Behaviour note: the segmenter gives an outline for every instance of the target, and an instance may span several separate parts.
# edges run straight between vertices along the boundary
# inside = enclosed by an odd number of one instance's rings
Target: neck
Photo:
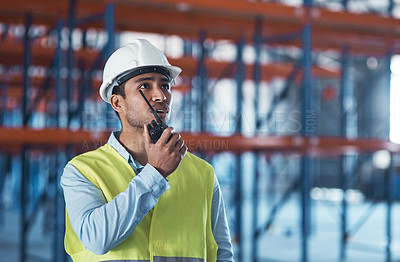
[[[131,155],[134,159],[142,165],[143,165],[147,164],[148,160],[146,152],[144,146],[143,129],[141,128],[136,128],[133,127],[129,128],[122,128],[122,130],[120,134],[119,141]]]

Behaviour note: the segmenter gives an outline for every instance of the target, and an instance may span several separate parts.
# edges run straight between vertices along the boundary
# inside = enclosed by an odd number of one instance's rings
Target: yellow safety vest
[[[65,249],[75,262],[80,261],[84,262],[99,261],[115,261],[188,262],[216,261],[218,247],[213,236],[211,226],[211,208],[214,180],[214,172],[212,167],[203,160],[187,152],[177,170],[168,176],[169,183],[171,188],[162,195],[155,206],[143,219],[135,229],[131,236],[104,255],[97,255],[85,248],[72,228],[67,211],[66,222]],[[110,145],[106,144],[96,150],[78,156],[70,161],[84,176],[101,190],[107,202],[111,201],[115,196],[127,189],[129,183],[135,175],[134,171],[126,160]]]

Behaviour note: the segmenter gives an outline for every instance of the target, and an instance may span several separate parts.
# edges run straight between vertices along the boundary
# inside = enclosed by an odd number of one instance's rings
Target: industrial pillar
[[[392,214],[393,192],[392,173],[392,169],[393,161],[390,161],[389,166],[384,170],[384,174],[385,186],[384,184],[386,195],[386,202],[387,206],[386,211],[386,246],[385,250],[386,256],[386,262],[391,262],[392,258],[391,244],[392,242]],[[385,58],[385,63],[386,83],[384,91],[389,102],[390,100],[390,92],[391,86],[390,82],[391,78],[391,67],[392,51],[390,50],[387,54]],[[386,127],[387,139],[390,140],[390,117],[388,117],[386,123]],[[387,105],[388,109],[388,112],[390,112],[390,101]]]
[[[193,98],[192,100],[193,92],[192,93],[193,89],[192,90],[193,82],[193,78],[190,78],[187,84],[187,86],[188,84],[190,89],[189,91],[184,93],[183,96],[182,109],[183,113],[182,118],[182,131],[190,132],[192,131],[192,127],[193,105]],[[194,44],[192,40],[188,39],[183,39],[183,56],[193,57],[193,48]]]
[[[32,24],[32,14],[28,13],[26,17],[25,27],[24,40],[24,51],[23,84],[23,94],[22,109],[23,121],[22,125],[26,127],[28,125],[29,119],[28,114],[28,110],[30,95],[30,81],[29,70],[31,63],[31,51],[32,53],[31,46],[30,31]]]
[[[56,128],[60,128],[60,108],[62,92],[61,79],[62,58],[62,50],[61,46],[62,30],[63,24],[60,20],[57,24],[56,29],[57,33],[57,37],[56,58],[56,72],[55,70],[56,78],[56,109],[55,118]]]
[[[20,244],[19,246],[20,262],[25,262],[27,257],[26,250],[27,250],[28,216],[27,210],[29,201],[29,153],[30,151],[28,147],[24,145],[21,154],[21,174],[20,197]],[[30,81],[29,70],[31,62],[31,46],[30,31],[32,24],[32,14],[28,13],[26,17],[25,27],[24,42],[24,59],[23,82],[23,86],[24,94],[23,92],[22,111],[22,117],[23,121],[22,126],[27,127],[28,125],[28,106],[30,97],[29,93],[30,89]]]
[[[255,98],[254,102],[255,122],[255,130],[254,134],[258,136],[258,131],[260,126],[260,122],[258,118],[259,102],[260,93],[261,71],[261,64],[260,60],[262,47],[262,19],[257,18],[255,22],[254,43],[255,56],[253,78],[254,78]],[[253,171],[255,175],[253,181],[253,191],[254,189],[253,198],[253,205],[252,240],[252,250],[251,248],[252,260],[253,262],[257,262],[257,238],[256,231],[257,233],[258,215],[258,191],[259,169],[259,164],[260,152],[254,152],[254,171]]]
[[[2,127],[5,123],[5,119],[7,110],[7,102],[8,84],[8,79],[3,79],[0,83],[0,90],[1,94],[0,101],[1,105],[0,110],[0,125],[2,125]]]
[[[106,46],[104,51],[103,49],[103,57],[106,59],[114,52],[116,43],[115,34],[115,5],[113,1],[109,1],[109,3],[107,4],[105,12],[103,17],[104,17],[106,31],[108,40]],[[114,115],[114,110],[113,110],[111,105],[107,103],[106,108],[107,112],[106,117],[106,128],[111,129],[115,128],[109,120],[108,118],[110,115]],[[95,64],[94,62],[93,68],[97,68],[98,67],[97,63],[100,63],[101,60],[96,59]],[[90,73],[88,77],[89,82],[87,83],[90,83],[90,81],[92,70],[89,70]]]
[[[303,3],[306,10],[302,34],[302,43],[303,55],[302,59],[303,67],[302,92],[302,116],[301,120],[302,126],[302,135],[307,138],[316,133],[316,112],[312,108],[312,75],[311,71],[312,65],[312,37],[311,14],[312,0],[304,0]],[[301,160],[301,240],[301,262],[308,262],[308,239],[310,232],[310,200],[311,174],[310,176],[311,168],[311,159],[306,153]]]
[[[392,253],[391,249],[392,237],[392,218],[391,220],[392,214],[393,193],[392,172],[392,161],[389,166],[384,170],[384,181],[386,204],[386,222],[385,220],[386,228],[386,233],[385,231],[386,238],[385,257],[385,261],[387,262],[391,262],[392,260]]]
[[[242,172],[243,162],[241,153],[240,152],[236,154],[236,165],[235,188],[235,194],[236,216],[236,236],[237,242],[239,246],[236,256],[239,262],[245,262],[243,254],[244,245],[243,241],[242,222],[243,215],[242,208],[243,201],[242,188]],[[245,68],[243,60],[243,49],[245,44],[244,40],[240,40],[237,46],[236,62],[238,66],[236,74],[236,99],[237,103],[236,112],[236,127],[235,134],[242,134],[242,114],[243,110],[242,106],[243,96],[243,83],[245,72]]]
[[[395,6],[394,0],[389,0],[388,7],[387,11],[388,15],[393,16],[394,4]]]
[[[198,127],[198,131],[202,132],[206,132],[206,123],[207,119],[206,118],[207,102],[206,98],[207,88],[207,75],[205,63],[205,59],[207,55],[207,51],[204,44],[205,44],[206,36],[204,32],[200,32],[198,41],[198,45],[199,49],[197,69],[198,85],[196,89],[197,91],[198,110],[199,114],[197,126]]]
[[[73,40],[72,38],[73,32],[75,25],[75,14],[76,4],[75,0],[70,0],[69,12],[68,19],[68,27],[69,31],[68,38],[67,63],[68,74],[67,77],[67,102],[68,108],[67,127],[70,127],[70,124],[73,116],[72,103],[73,83],[72,73],[74,68],[74,59]]]
[[[357,108],[354,90],[354,86],[351,71],[351,59],[348,46],[344,46],[342,52],[342,66],[341,89],[341,136],[345,138],[355,138],[358,136],[357,113]],[[346,192],[350,187],[351,175],[352,177],[357,161],[357,156],[345,154],[341,156],[341,167],[340,182],[342,190],[341,212],[340,216],[341,226],[340,249],[340,259],[344,260],[346,257],[346,250],[347,242],[349,237],[348,233],[347,216],[348,215],[347,210]]]
[[[28,211],[29,205],[29,169],[30,149],[28,146],[24,146],[22,151],[21,160],[21,175],[20,198],[20,244],[19,246],[20,262],[24,262],[27,261],[28,237],[29,225],[29,221],[28,217],[29,217]]]
[[[64,247],[65,216],[65,211],[63,195],[60,188],[60,170],[58,164],[61,152],[58,147],[55,152],[54,161],[54,168],[50,175],[52,180],[48,182],[54,187],[53,206],[54,223],[53,248],[53,260],[56,262],[62,262],[66,261],[67,256]],[[62,69],[62,50],[61,45],[62,37],[61,33],[63,24],[60,20],[56,25],[57,37],[58,41],[57,44],[55,57],[56,87],[56,128],[60,128],[61,119],[60,110],[60,105],[62,94],[61,67]]]
[[[346,10],[347,12],[348,8],[348,4],[349,0],[341,0],[342,5],[345,11]]]
[[[114,2],[111,2],[107,4],[106,9],[104,14],[104,18],[107,35],[108,40],[107,43],[105,52],[106,57],[110,56],[114,51],[115,47],[115,7],[113,3]]]

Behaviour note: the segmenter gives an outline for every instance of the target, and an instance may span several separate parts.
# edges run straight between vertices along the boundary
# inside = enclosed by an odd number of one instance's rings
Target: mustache
[[[152,106],[155,110],[159,109],[161,107],[167,109],[167,112],[171,111],[170,110],[170,106],[164,102],[158,102],[160,103],[156,103],[153,105]]]

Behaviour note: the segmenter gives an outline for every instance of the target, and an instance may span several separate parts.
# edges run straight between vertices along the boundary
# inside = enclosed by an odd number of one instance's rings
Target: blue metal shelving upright
[[[235,199],[234,203],[236,212],[235,231],[236,236],[235,237],[238,247],[236,256],[238,259],[238,261],[245,261],[243,253],[244,248],[243,233],[243,199],[243,158],[241,152],[238,152],[235,157],[236,157],[235,175]],[[244,39],[240,39],[236,46],[236,63],[238,66],[235,76],[236,84],[236,119],[235,134],[242,134],[243,130],[242,122],[243,114],[243,84],[245,73],[245,69],[243,59],[243,51],[245,43]]]

